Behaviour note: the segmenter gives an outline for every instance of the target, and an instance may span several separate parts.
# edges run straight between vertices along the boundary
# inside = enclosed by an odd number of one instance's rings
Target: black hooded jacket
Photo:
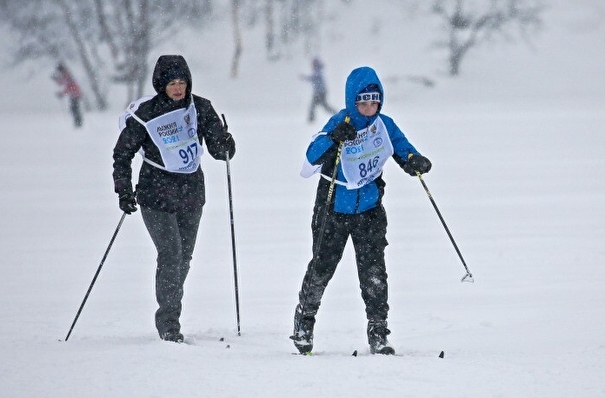
[[[184,58],[179,55],[163,55],[157,61],[151,81],[158,95],[141,104],[135,114],[145,122],[177,109],[187,108],[193,99],[197,114],[197,132],[200,144],[206,143],[206,148],[212,157],[219,160],[225,160],[227,151],[231,159],[235,152],[235,143],[231,135],[226,132],[218,115],[208,99],[191,94],[192,82],[190,70]],[[202,208],[205,202],[204,176],[200,166],[196,172],[190,174],[169,172],[143,162],[140,172],[136,192],[137,201],[141,206],[172,213]],[[121,132],[113,151],[113,175],[115,192],[120,196],[133,192],[132,183],[132,159],[142,147],[146,158],[158,164],[163,165],[160,153],[145,128],[135,118],[131,117],[126,120],[126,126]],[[177,78],[187,81],[187,92],[184,100],[174,101],[167,96],[165,89],[168,82]]]

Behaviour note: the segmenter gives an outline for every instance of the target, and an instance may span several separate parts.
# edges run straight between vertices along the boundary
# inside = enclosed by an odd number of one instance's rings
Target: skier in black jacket
[[[157,250],[156,296],[159,307],[155,315],[156,327],[161,338],[168,341],[183,342],[179,319],[182,307],[183,287],[194,248],[205,199],[204,176],[200,164],[204,141],[209,154],[218,161],[232,158],[235,152],[235,143],[232,136],[225,129],[209,100],[192,94],[192,80],[189,68],[184,58],[179,55],[163,55],[158,58],[153,74],[152,83],[157,94],[149,99],[144,97],[130,104],[122,120],[123,127],[113,151],[113,175],[115,192],[119,195],[119,208],[129,215],[137,210],[136,203],[140,205],[143,220]],[[135,193],[132,186],[132,160],[137,152],[141,152],[144,161],[141,168]]]

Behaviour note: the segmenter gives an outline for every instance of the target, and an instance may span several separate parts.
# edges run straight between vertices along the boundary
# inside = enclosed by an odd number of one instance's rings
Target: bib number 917
[[[185,148],[187,149],[181,149],[179,150],[179,154],[182,159],[184,164],[188,164],[196,158],[198,154],[198,150],[197,143],[192,143]]]

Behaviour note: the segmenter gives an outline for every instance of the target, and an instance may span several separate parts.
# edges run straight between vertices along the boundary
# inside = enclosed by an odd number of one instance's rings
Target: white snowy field
[[[553,3],[545,31],[536,44],[535,54],[520,44],[480,50],[464,64],[459,79],[438,75],[436,87],[428,89],[395,77],[410,74],[435,73],[435,65],[419,55],[430,50],[408,37],[366,43],[357,37],[325,40],[321,54],[326,62],[331,104],[342,106],[345,76],[356,66],[373,65],[386,86],[384,113],[393,117],[420,151],[433,161],[433,169],[424,178],[477,282],[459,283],[465,271],[418,179],[407,176],[394,162],[387,167],[385,204],[389,219],[387,258],[390,293],[390,339],[399,355],[394,357],[370,356],[365,337],[365,317],[350,246],[324,297],[316,325],[314,357],[295,356],[289,336],[299,287],[311,253],[310,221],[317,180],[298,177],[307,142],[329,117],[320,110],[317,123],[305,123],[310,88],[296,76],[309,70],[308,60],[295,56],[278,64],[244,52],[240,79],[226,77],[232,47],[228,36],[181,39],[165,44],[160,53],[183,53],[192,68],[194,92],[210,98],[219,113],[225,113],[238,148],[231,165],[233,187],[242,335],[237,337],[225,164],[203,157],[208,197],[185,294],[182,324],[188,345],[160,342],[153,324],[155,251],[138,212],[126,218],[69,341],[63,341],[121,216],[113,190],[111,152],[117,136],[117,117],[126,99],[117,91],[110,110],[85,114],[83,129],[74,130],[65,105],[57,100],[47,72],[30,78],[27,68],[3,72],[3,85],[8,88],[0,102],[2,126],[0,264],[0,395],[8,397],[243,397],[383,396],[438,397],[596,397],[605,396],[605,246],[605,27],[602,20],[562,1]],[[355,7],[350,14],[359,21],[367,12]],[[209,62],[205,52],[224,49]],[[195,39],[207,44],[192,49]]]

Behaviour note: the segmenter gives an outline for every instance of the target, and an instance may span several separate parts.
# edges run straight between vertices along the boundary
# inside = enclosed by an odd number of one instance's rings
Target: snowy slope
[[[464,64],[461,77],[452,81],[443,74],[427,39],[414,34],[416,19],[399,23],[384,16],[396,14],[387,1],[379,1],[373,11],[355,2],[347,15],[333,22],[363,27],[363,20],[384,26],[377,37],[362,29],[324,41],[320,52],[326,63],[331,103],[342,105],[345,78],[351,69],[364,63],[375,67],[387,86],[384,112],[395,119],[411,140],[435,165],[425,179],[477,282],[460,284],[464,271],[420,183],[390,163],[385,172],[389,224],[387,258],[390,287],[390,338],[400,357],[371,357],[366,346],[364,313],[350,246],[324,298],[317,320],[314,357],[293,356],[289,337],[298,290],[310,253],[310,218],[317,180],[297,176],[307,144],[328,115],[309,126],[305,118],[310,89],[297,75],[308,71],[308,60],[297,54],[280,63],[266,63],[251,35],[246,44],[240,79],[233,81],[227,75],[232,47],[227,24],[224,34],[180,37],[161,51],[185,54],[193,71],[194,91],[211,99],[219,112],[225,113],[239,148],[232,169],[240,287],[242,337],[236,335],[225,164],[204,157],[208,199],[186,291],[182,324],[189,346],[160,342],[153,327],[155,252],[138,213],[126,219],[69,342],[63,341],[121,215],[112,189],[111,156],[123,94],[117,89],[109,112],[86,114],[84,128],[74,131],[65,106],[54,98],[54,87],[45,74],[31,75],[28,67],[3,74],[6,93],[0,101],[3,145],[0,206],[4,209],[0,233],[0,322],[0,389],[6,397],[111,397],[369,396],[561,396],[605,396],[605,339],[604,242],[605,198],[605,28],[598,2],[552,1],[544,33],[535,43],[535,51],[520,45],[501,45],[480,51]],[[438,83],[430,90],[399,77],[428,74]],[[209,62],[206,53],[222,54]]]

